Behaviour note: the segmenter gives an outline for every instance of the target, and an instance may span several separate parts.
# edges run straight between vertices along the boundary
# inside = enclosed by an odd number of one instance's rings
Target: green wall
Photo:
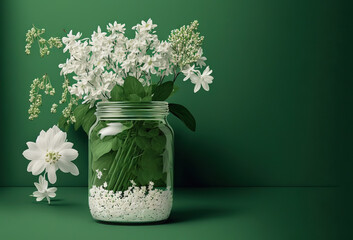
[[[329,186],[336,184],[336,162],[340,157],[335,151],[337,139],[336,132],[337,123],[335,106],[337,102],[336,80],[341,34],[337,26],[340,6],[334,1],[247,0],[193,1],[186,0],[170,1],[138,1],[134,0],[124,1],[74,1],[70,0],[52,1],[31,1],[7,0],[1,2],[2,34],[1,41],[0,122],[1,137],[0,186],[30,186],[36,178],[26,171],[27,161],[21,154],[26,147],[25,142],[34,140],[41,129],[46,129],[55,124],[58,116],[49,114],[49,104],[43,104],[41,117],[34,121],[28,121],[27,116],[29,86],[35,77],[48,72],[52,80],[61,81],[58,66],[66,57],[54,55],[41,60],[37,53],[27,57],[24,52],[25,34],[32,24],[47,29],[48,35],[63,35],[62,29],[80,31],[88,37],[98,24],[103,27],[108,23],[117,20],[127,24],[128,29],[143,19],[152,18],[158,25],[158,34],[165,40],[171,30],[198,18],[200,25],[200,30],[205,37],[204,49],[215,78],[210,92],[201,91],[194,95],[192,83],[179,81],[181,88],[171,101],[184,104],[194,113],[198,124],[196,133],[191,133],[170,115],[170,121],[176,133],[175,183],[179,186]],[[76,162],[81,172],[80,176],[74,177],[67,174],[59,173],[57,185],[85,186],[87,177],[87,140],[83,132],[69,132],[69,140],[74,142],[80,154]]]

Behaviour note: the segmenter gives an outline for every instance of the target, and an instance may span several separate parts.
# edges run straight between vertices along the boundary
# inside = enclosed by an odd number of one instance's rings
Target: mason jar
[[[110,222],[135,223],[155,222],[166,220],[169,216],[172,208],[173,190],[173,156],[174,136],[173,131],[167,121],[168,109],[168,102],[162,102],[154,101],[152,102],[98,102],[96,112],[97,120],[90,130],[89,135],[89,206],[92,217],[97,220]]]

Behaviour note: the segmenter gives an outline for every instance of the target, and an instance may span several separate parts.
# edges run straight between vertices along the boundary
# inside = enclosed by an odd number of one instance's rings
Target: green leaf
[[[137,81],[139,80],[134,77],[130,76],[129,76],[125,79],[124,83],[123,88],[124,86],[124,92],[127,97],[132,94],[136,94],[138,96],[142,98],[145,96],[145,91],[143,86],[141,82]]]
[[[136,172],[137,180],[140,184],[144,185],[148,184],[149,181],[152,181],[157,180],[163,177],[163,159],[161,155],[152,150],[148,149],[143,152],[143,153],[138,163],[138,169]]]
[[[152,99],[154,101],[163,101],[167,99],[169,97],[173,90],[173,85],[174,85],[173,81],[169,81],[164,83],[163,82],[160,86],[159,84],[154,91],[154,93]]]
[[[124,99],[124,91],[123,87],[119,85],[115,85],[111,92],[111,98],[108,100],[113,101],[123,101]]]
[[[106,154],[105,154],[95,161],[92,162],[92,170],[95,171],[96,169],[100,169],[102,171],[104,169],[109,170],[111,165],[114,160],[116,153],[114,152],[110,152]]]
[[[159,153],[163,153],[164,148],[165,150],[166,144],[166,139],[165,135],[158,135],[160,136],[153,137],[151,140],[151,148],[157,152]]]
[[[122,140],[120,139],[116,136],[115,138],[114,136],[114,140],[112,145],[112,149],[113,151],[117,151],[122,144]]]
[[[183,122],[191,131],[195,131],[196,129],[196,123],[195,119],[188,109],[187,109],[183,106],[179,104],[170,103],[169,106],[169,111]]]
[[[92,151],[93,156],[93,160],[95,161],[99,160],[100,157],[107,153],[111,151],[112,148],[115,141],[115,140],[112,136],[104,138],[104,140],[100,139],[95,140],[97,141],[93,141],[90,143],[90,147]]]
[[[137,136],[135,140],[137,145],[142,149],[147,149],[151,147],[151,141],[150,139],[145,137]]]
[[[158,128],[154,128],[150,130],[149,130],[147,134],[147,138],[148,137],[152,138],[158,136],[160,131]]]
[[[152,101],[152,97],[149,95],[146,96],[140,100],[143,102],[148,102]]]
[[[145,85],[144,87],[146,95],[146,96],[150,96],[150,98],[153,92],[154,86],[157,84],[151,84],[149,85]]]
[[[88,110],[89,110],[89,104],[81,104],[77,106],[73,112],[73,113],[75,117],[76,121],[74,125],[74,129],[77,130],[80,128],[84,120]]]
[[[171,94],[169,95],[172,96],[173,95],[179,90],[179,86],[175,85],[173,86],[173,90]]]
[[[91,127],[95,122],[96,121],[96,117],[94,113],[95,113],[95,107],[94,107],[90,109],[89,110],[86,114],[83,121],[82,126],[82,127],[87,134],[88,136],[89,132],[89,131]]]
[[[157,86],[157,84],[152,84],[150,85],[151,87],[151,92],[152,94],[155,90]]]
[[[149,128],[147,128],[142,127],[138,129],[138,135],[144,137],[151,138],[159,135],[159,131],[161,131],[157,128],[147,129]]]
[[[62,130],[66,132],[69,130],[70,124],[67,123],[67,118],[63,117],[65,116],[63,115],[62,114],[58,122],[58,127]]]
[[[140,102],[141,101],[141,97],[136,94],[131,94],[127,97],[128,101],[135,102]]]

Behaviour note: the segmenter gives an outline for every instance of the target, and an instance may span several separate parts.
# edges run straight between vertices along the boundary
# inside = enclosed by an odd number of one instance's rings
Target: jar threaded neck
[[[97,103],[96,115],[98,119],[159,119],[164,118],[168,115],[169,111],[168,104],[169,103],[161,101],[141,102],[126,102],[124,101],[110,102],[104,101],[106,102],[101,102]]]

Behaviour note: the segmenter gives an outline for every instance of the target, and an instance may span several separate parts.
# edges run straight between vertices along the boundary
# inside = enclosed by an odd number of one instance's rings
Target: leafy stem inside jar
[[[106,181],[106,189],[116,191],[125,191],[131,184],[132,179],[137,185],[144,186],[148,185],[150,181],[154,181],[155,187],[167,187],[167,174],[163,172],[163,155],[165,151],[171,151],[171,149],[166,149],[166,145],[167,137],[162,130],[159,121],[152,121],[146,120],[144,121],[126,121],[117,123],[111,122],[102,122],[101,120],[91,133],[90,143],[92,162],[90,169],[92,176],[90,186],[97,185],[103,185]],[[113,136],[101,136],[105,129],[110,129],[112,131],[114,127],[124,130]]]

